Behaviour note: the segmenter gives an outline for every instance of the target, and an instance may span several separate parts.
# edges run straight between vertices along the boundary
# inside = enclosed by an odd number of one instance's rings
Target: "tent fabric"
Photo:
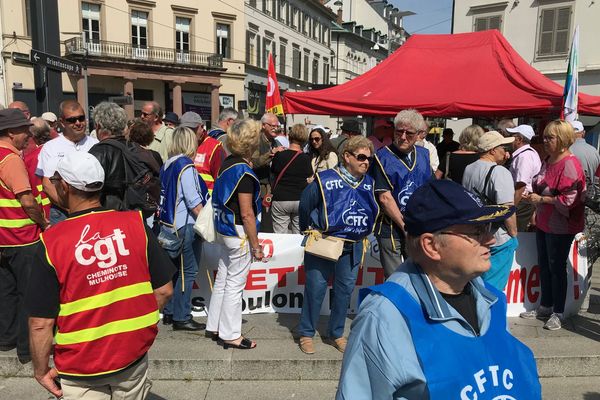
[[[364,74],[344,84],[325,89],[304,92],[286,93],[284,100],[284,112],[293,114],[350,115],[369,115],[392,116],[402,109],[415,108],[425,116],[452,117],[476,117],[559,116],[562,104],[563,88],[528,64],[496,29],[480,32],[444,35],[414,35],[388,58]],[[579,93],[579,114],[600,115],[600,97]]]

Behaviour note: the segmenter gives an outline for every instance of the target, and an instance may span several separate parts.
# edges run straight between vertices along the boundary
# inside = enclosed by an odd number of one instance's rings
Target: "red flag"
[[[273,60],[271,52],[269,53],[268,68],[268,78],[266,100],[266,111],[280,116],[284,115],[282,102],[281,100],[280,93]]]

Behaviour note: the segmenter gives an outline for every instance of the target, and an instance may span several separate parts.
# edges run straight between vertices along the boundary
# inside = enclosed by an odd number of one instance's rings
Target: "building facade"
[[[246,49],[245,56],[247,77],[245,82],[248,114],[258,120],[265,111],[265,104],[269,53],[272,54],[280,90],[282,95],[288,91],[302,91],[320,88],[331,84],[330,69],[333,55],[330,49],[331,43],[331,32],[336,15],[319,0],[245,0],[246,26]],[[288,117],[288,123],[329,124],[329,117],[295,115]]]
[[[137,115],[144,101],[155,100],[166,110],[172,110],[180,114],[190,109],[199,112],[205,120],[215,121],[222,106],[237,106],[238,101],[244,100],[245,54],[243,0],[199,2],[188,0],[163,0],[159,1],[141,0],[59,0],[58,5],[61,51],[63,57],[82,63],[87,71],[87,77],[62,74],[63,92],[77,98],[82,104],[86,104],[85,90],[90,108],[102,100],[119,99],[130,117]],[[5,42],[3,57],[7,102],[17,99],[30,100],[34,89],[32,65],[14,62],[10,57],[12,52],[29,53],[31,46],[31,22],[28,15],[29,1],[0,0],[2,35]]]
[[[478,31],[488,29],[499,29],[517,52],[536,69],[559,84],[564,85],[568,63],[568,56],[575,27],[579,26],[580,33],[579,46],[579,83],[580,91],[593,95],[600,95],[600,50],[598,46],[598,22],[600,18],[600,3],[592,1],[558,0],[537,0],[533,2],[514,0],[507,1],[479,0],[455,0],[453,33]],[[600,118],[582,116],[581,121],[588,127],[598,123]]]

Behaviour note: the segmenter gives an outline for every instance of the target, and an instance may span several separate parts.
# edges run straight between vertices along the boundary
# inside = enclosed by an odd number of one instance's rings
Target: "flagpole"
[[[561,119],[569,121],[577,120],[578,116],[578,71],[579,49],[579,27],[577,24],[573,36],[569,56],[569,60],[563,95],[563,104],[561,108]]]

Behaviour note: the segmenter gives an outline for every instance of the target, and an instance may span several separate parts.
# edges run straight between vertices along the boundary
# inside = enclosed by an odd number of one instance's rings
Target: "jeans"
[[[573,234],[556,234],[548,233],[538,230],[536,233],[536,240],[538,255],[538,261],[540,268],[541,298],[541,305],[545,307],[552,307],[555,313],[564,313],[567,290],[567,262],[570,248],[575,235]]]
[[[492,246],[490,249],[491,257],[490,255],[491,268],[481,276],[483,280],[501,291],[506,287],[514,259],[515,253],[518,246],[518,241],[515,236],[508,241],[498,246]]]
[[[298,208],[299,210],[299,201],[272,201],[271,213],[273,224],[273,229],[274,233],[287,234],[287,233],[300,234]]]
[[[379,249],[380,262],[384,270],[384,275],[386,279],[395,272],[395,271],[407,257],[405,249],[405,241],[395,237],[391,238],[377,236],[376,238],[378,243]]]
[[[0,345],[7,346],[16,345],[18,357],[30,356],[29,345],[28,314],[24,302],[31,270],[33,266],[35,251],[35,244],[23,246],[3,248],[0,266]]]
[[[331,311],[329,319],[327,333],[330,338],[336,339],[343,336],[346,316],[352,293],[354,289],[359,267],[362,247],[359,243],[351,247],[345,245],[344,250],[337,262],[326,260],[305,252],[304,265],[306,278],[304,296],[300,322],[298,330],[301,336],[313,337],[315,333],[323,300],[327,292],[328,282],[332,274],[334,275],[333,288],[333,295],[331,303]]]
[[[183,238],[182,253],[178,259],[173,260],[175,265],[179,265],[178,271],[173,278],[174,285],[173,295],[171,299],[165,306],[162,313],[168,315],[173,315],[173,320],[179,322],[185,322],[191,318],[191,305],[192,287],[198,271],[202,245],[202,241],[195,233],[193,229],[193,224],[189,224],[182,227],[178,230],[178,235]]]

